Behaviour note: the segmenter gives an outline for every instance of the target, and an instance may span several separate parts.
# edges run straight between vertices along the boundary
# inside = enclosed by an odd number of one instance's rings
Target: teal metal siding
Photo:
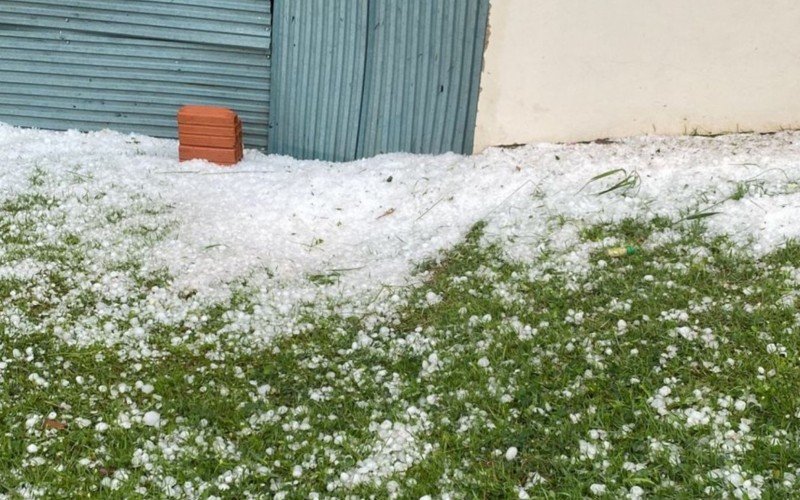
[[[365,67],[368,0],[277,0],[275,4],[274,41],[274,76],[269,152],[290,155],[301,158],[321,158],[337,161],[351,160],[356,152]]]
[[[426,153],[457,152],[471,154],[489,0],[276,0],[275,26],[273,112],[270,146],[272,152],[300,157],[341,161],[395,151]]]
[[[243,120],[247,146],[266,148],[269,114],[271,17],[270,0],[136,0],[121,2],[102,0],[4,0],[0,12],[0,120],[17,125],[56,129],[76,128],[86,130],[109,128],[164,137],[176,137],[175,113],[182,104],[191,103],[223,105],[236,110]]]
[[[371,3],[365,87],[358,144],[357,157],[363,157],[383,153],[401,151],[417,153],[472,152],[482,58],[488,17],[488,0],[379,0]]]

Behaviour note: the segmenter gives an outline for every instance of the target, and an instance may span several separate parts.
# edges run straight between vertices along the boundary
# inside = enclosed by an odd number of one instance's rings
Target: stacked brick
[[[201,159],[222,165],[232,165],[241,161],[243,155],[242,132],[242,124],[236,113],[229,109],[220,107],[210,106],[187,105],[182,107],[178,113],[179,147],[179,161],[185,161],[195,159]]]

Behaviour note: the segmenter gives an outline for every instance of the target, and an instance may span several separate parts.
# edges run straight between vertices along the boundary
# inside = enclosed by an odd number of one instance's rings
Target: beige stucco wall
[[[478,152],[487,146],[546,141],[572,141],[643,134],[713,133],[743,130],[771,131],[783,128],[800,128],[800,0],[491,0],[490,31],[485,55],[477,119],[475,148]]]

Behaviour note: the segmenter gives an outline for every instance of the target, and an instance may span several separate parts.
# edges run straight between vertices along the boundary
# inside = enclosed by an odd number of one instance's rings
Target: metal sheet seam
[[[363,61],[360,97],[359,105],[357,109],[362,110],[364,109],[366,98],[366,89],[368,74],[369,52],[371,33],[373,33],[374,15],[373,0],[366,1],[366,15],[367,23],[365,47],[365,55]],[[359,143],[361,139],[362,127],[364,127],[363,113],[359,110],[357,121],[357,127],[355,131],[356,143],[354,154],[357,155],[361,147]]]

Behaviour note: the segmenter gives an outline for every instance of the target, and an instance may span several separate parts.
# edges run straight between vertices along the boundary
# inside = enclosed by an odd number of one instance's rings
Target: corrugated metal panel
[[[489,0],[377,0],[370,3],[369,32],[365,87],[357,154],[361,157],[390,152],[440,153],[448,151],[468,154],[472,151],[479,84],[489,5]]]
[[[270,0],[136,0],[121,2],[102,0],[4,0],[0,12],[0,120],[17,125],[57,129],[76,128],[87,130],[109,128],[166,137],[176,137],[175,113],[185,103],[224,105],[235,110],[242,116],[247,146],[264,148],[267,142],[270,78],[270,34],[271,17]]]
[[[275,25],[273,108],[270,151],[299,157],[342,161],[394,151],[433,153],[449,151],[469,153],[472,148],[479,81],[488,14],[489,0],[285,0],[276,2]]]
[[[368,0],[278,0],[275,5],[274,38],[274,77],[270,140],[270,152],[303,158],[314,158],[341,161],[353,158],[356,151],[366,52]]]

